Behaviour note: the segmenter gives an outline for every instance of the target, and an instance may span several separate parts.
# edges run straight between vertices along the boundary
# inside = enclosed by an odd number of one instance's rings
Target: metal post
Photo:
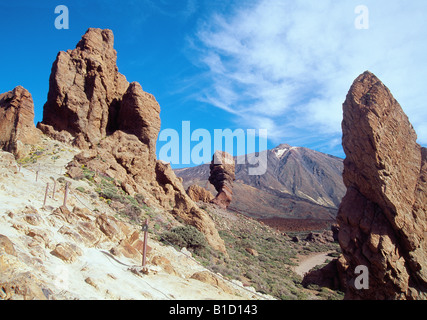
[[[36,183],[38,181],[38,177],[40,169],[40,164],[39,164],[36,170]]]
[[[147,248],[148,230],[148,219],[146,219],[144,224],[142,228],[142,231],[144,231],[144,241],[143,250],[142,267],[142,271],[143,273],[147,273],[148,271],[146,267],[146,252]]]
[[[53,200],[55,200],[55,196],[56,186],[56,181],[54,178],[54,183],[53,187],[52,196]]]
[[[66,182],[64,195],[64,199],[63,206],[66,206],[67,198],[69,190],[69,182]]]
[[[49,187],[49,183],[47,183],[45,194],[43,205],[43,207],[45,207],[48,193]]]

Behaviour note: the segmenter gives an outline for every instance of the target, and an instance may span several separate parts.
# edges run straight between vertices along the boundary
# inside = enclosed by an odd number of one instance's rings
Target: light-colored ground
[[[190,278],[195,272],[206,271],[204,267],[172,247],[166,246],[150,238],[149,243],[152,249],[151,256],[161,256],[167,258],[176,274],[168,273],[162,266],[148,265],[150,271],[148,275],[137,275],[129,270],[129,266],[140,265],[140,261],[128,259],[123,256],[113,258],[105,253],[118,244],[106,241],[94,247],[87,247],[81,243],[77,244],[83,253],[74,263],[66,263],[50,253],[55,244],[72,241],[68,235],[57,231],[67,223],[51,216],[52,210],[63,204],[64,188],[57,190],[55,200],[49,195],[47,199],[47,209],[42,208],[46,184],[64,175],[66,165],[78,151],[60,143],[46,139],[44,143],[45,150],[55,149],[58,153],[45,155],[35,164],[21,168],[21,172],[14,174],[0,167],[0,234],[9,238],[13,243],[18,257],[7,256],[7,261],[16,274],[28,271],[43,285],[49,299],[174,299],[195,300],[210,299],[219,300],[272,298],[257,294],[249,289],[244,289],[235,282],[225,281],[232,293],[226,292],[219,287]],[[107,205],[95,201],[87,195],[79,194],[78,198],[70,193],[68,206],[89,207],[92,211],[95,205],[103,212],[113,215]],[[21,212],[27,205],[36,208],[42,220],[39,225],[29,225]],[[33,246],[34,240],[27,234],[30,229],[46,232],[49,244]],[[91,187],[85,182],[73,182],[73,189],[82,184],[86,189]],[[39,181],[35,182],[35,172],[40,165]],[[96,212],[92,212],[92,219],[96,219]],[[55,160],[51,159],[54,155],[60,157]]]
[[[321,253],[316,253],[309,255],[305,256],[301,256],[300,255],[298,264],[294,269],[294,271],[299,275],[303,277],[305,274],[313,268],[326,262],[327,259],[331,260],[332,258],[328,256],[330,252],[323,252]]]

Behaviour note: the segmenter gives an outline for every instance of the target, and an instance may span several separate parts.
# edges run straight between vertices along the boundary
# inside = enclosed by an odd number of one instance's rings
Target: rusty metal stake
[[[39,171],[37,169],[36,174],[36,183],[38,180]]]
[[[69,190],[69,182],[66,182],[64,195],[64,199],[63,206],[66,206],[67,198]]]
[[[144,243],[143,248],[142,267],[142,272],[146,274],[148,273],[148,271],[146,267],[146,252],[147,248],[148,230],[148,219],[146,219],[144,224],[142,228],[142,231],[144,231]]]
[[[43,207],[45,207],[48,193],[49,189],[49,183],[47,183],[46,187],[45,196],[44,198]]]

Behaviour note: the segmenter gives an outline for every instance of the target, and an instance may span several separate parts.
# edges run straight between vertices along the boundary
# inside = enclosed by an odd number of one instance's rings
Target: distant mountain
[[[333,156],[305,148],[281,144],[275,148],[267,151],[267,170],[265,174],[257,176],[248,174],[249,164],[236,164],[235,174],[236,180],[233,185],[233,199],[229,208],[255,218],[260,219],[276,218],[330,220],[334,219],[337,213],[337,209],[346,190],[342,180],[343,160]],[[204,187],[215,194],[215,190],[208,180],[210,174],[209,163],[199,166],[175,170],[176,175],[183,178],[183,183],[186,188],[192,184],[196,184]]]

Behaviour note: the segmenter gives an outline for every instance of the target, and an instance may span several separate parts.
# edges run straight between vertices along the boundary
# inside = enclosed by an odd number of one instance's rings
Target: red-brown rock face
[[[213,156],[213,158],[210,167],[210,173],[209,182],[214,186],[218,193],[212,202],[224,209],[228,208],[231,202],[232,198],[232,183],[235,179],[235,164],[234,159],[231,155],[226,152],[216,151]]]
[[[119,73],[116,63],[117,54],[113,47],[114,43],[113,31],[90,28],[79,42],[74,50],[59,53],[53,65],[49,83],[48,99],[44,107],[43,121],[39,128],[46,132],[45,126],[51,126],[58,132],[65,130],[75,136],[82,134],[85,140],[91,144],[96,144],[109,133],[113,132],[117,129],[117,118],[121,100],[129,86],[125,77]]]
[[[35,128],[34,121],[34,106],[32,96],[27,90],[20,86],[19,86],[9,92],[0,94],[0,149],[13,153],[17,158],[24,156],[27,150],[26,151],[25,145],[35,144],[40,138],[40,132]]]
[[[214,199],[214,198],[211,192],[202,187],[198,185],[192,185],[188,187],[186,191],[188,195],[193,201],[197,202],[201,201],[207,203],[208,203]]]
[[[135,82],[129,84],[124,76],[118,72],[116,63],[117,54],[114,48],[114,37],[112,31],[90,28],[74,49],[59,53],[53,65],[50,78],[48,100],[44,107],[43,122],[38,125],[42,131],[56,139],[69,140],[81,149],[90,151],[81,153],[76,159],[78,163],[87,165],[99,171],[108,173],[112,177],[121,181],[125,190],[131,193],[140,192],[142,180],[149,182],[155,179],[156,153],[156,142],[160,127],[160,106],[151,94],[144,92],[140,84]]]
[[[53,65],[47,102],[44,107],[43,123],[39,123],[39,128],[46,134],[54,138],[71,142],[82,150],[68,166],[69,172],[84,165],[94,171],[101,172],[120,182],[123,190],[132,195],[136,193],[143,194],[149,206],[160,206],[202,231],[213,248],[226,253],[225,246],[208,214],[200,209],[187,195],[181,183],[169,166],[156,159],[156,142],[160,127],[160,106],[151,94],[144,92],[140,84],[135,82],[129,84],[119,72],[116,63],[116,52],[113,47],[113,33],[109,30],[89,29],[75,49],[59,53]]]
[[[343,134],[343,147],[346,154],[343,177],[347,192],[340,206],[337,220],[340,226],[339,241],[344,254],[347,283],[346,299],[425,299],[427,295],[427,242],[426,238],[427,180],[427,150],[416,143],[417,136],[407,117],[388,89],[376,76],[368,71],[356,78],[343,105],[344,117],[342,124]],[[358,265],[365,265],[369,271],[369,289],[357,289],[352,282],[356,277],[355,269]]]

